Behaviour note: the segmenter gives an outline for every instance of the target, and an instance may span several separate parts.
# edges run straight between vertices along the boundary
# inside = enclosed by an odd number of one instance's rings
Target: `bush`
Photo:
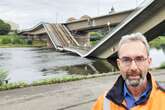
[[[0,44],[25,44],[25,40],[19,36],[14,34],[10,35],[1,35],[0,38]]]
[[[6,80],[7,82],[8,71],[4,70],[5,69],[0,69],[0,85],[2,85]]]
[[[1,44],[7,44],[11,43],[11,39],[9,37],[5,37],[1,39]]]
[[[93,41],[100,40],[103,36],[101,33],[97,32],[90,32],[90,40]]]
[[[5,35],[9,33],[11,29],[11,26],[7,23],[4,22],[4,21],[0,19],[0,35]]]
[[[32,45],[32,40],[30,39],[28,39],[27,42],[28,45]]]
[[[14,37],[12,40],[12,44],[23,44],[24,41],[22,41],[24,40],[19,38],[19,37]]]

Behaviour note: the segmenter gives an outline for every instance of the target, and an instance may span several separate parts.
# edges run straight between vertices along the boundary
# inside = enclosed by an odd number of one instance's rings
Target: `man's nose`
[[[133,71],[134,70],[138,68],[136,63],[133,59],[130,66],[130,67]]]

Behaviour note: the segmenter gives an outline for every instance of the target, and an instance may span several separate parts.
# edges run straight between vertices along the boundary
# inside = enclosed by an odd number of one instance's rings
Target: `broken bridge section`
[[[75,39],[64,25],[60,24],[54,24],[46,23],[44,24],[43,24],[46,31],[51,41],[56,49],[60,49],[60,50],[67,47],[74,46],[72,47],[76,46],[79,46],[79,44]]]

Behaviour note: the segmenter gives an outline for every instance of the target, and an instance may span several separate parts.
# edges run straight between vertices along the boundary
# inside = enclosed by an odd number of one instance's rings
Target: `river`
[[[111,64],[104,60],[95,60],[84,58],[79,57],[72,54],[68,52],[56,52],[55,50],[51,49],[31,48],[0,48],[0,68],[2,68],[6,70],[8,70],[9,74],[8,78],[10,79],[9,82],[25,81],[29,83],[30,83],[36,80],[48,78],[53,77],[61,77],[71,75],[83,75],[99,73],[106,73],[111,71],[114,69]],[[153,59],[153,63],[152,63],[151,67],[158,67],[161,63],[165,61],[165,55],[162,50],[151,49],[150,53]]]

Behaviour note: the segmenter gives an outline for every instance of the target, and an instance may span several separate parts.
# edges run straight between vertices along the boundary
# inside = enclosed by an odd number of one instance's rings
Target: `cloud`
[[[80,0],[82,1],[78,0],[1,0],[0,5],[0,19],[5,19],[16,23],[19,24],[21,29],[24,28],[28,28],[33,26],[36,24],[37,24],[42,21],[47,22],[64,22],[70,17],[74,17],[79,18],[83,15],[95,16],[107,14],[113,5],[114,7],[117,11],[126,9],[135,7],[135,1],[137,0]]]

